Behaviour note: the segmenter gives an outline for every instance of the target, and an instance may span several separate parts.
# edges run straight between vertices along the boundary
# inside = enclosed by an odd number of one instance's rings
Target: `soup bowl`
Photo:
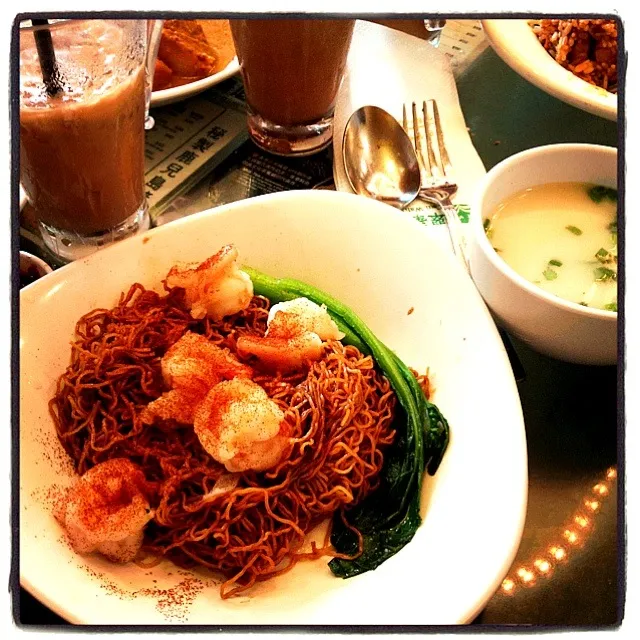
[[[488,239],[483,224],[484,220],[491,217],[500,203],[517,193],[539,185],[562,182],[591,183],[617,189],[617,149],[605,146],[582,144],[557,144],[538,147],[515,154],[493,167],[486,175],[478,190],[471,209],[469,260],[472,278],[497,323],[538,352],[557,359],[578,364],[609,365],[617,363],[617,313],[581,305],[564,299],[543,290],[520,275],[501,258]]]

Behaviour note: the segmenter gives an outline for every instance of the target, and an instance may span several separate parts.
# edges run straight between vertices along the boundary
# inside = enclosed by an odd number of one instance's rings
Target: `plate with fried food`
[[[235,52],[230,27],[228,20],[164,20],[154,72],[151,106],[158,107],[186,99],[235,75],[240,69]]]
[[[618,20],[599,19],[553,19],[502,19],[482,21],[483,30],[495,52],[515,71],[531,83],[551,95],[584,111],[613,121],[617,120],[618,32]]]

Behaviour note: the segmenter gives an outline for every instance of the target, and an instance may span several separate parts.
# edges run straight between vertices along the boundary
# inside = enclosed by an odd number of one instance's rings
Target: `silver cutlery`
[[[456,209],[451,199],[457,193],[458,187],[455,181],[453,168],[446,148],[436,100],[423,101],[420,117],[415,101],[410,106],[411,117],[407,115],[407,105],[403,104],[403,128],[412,142],[417,156],[420,172],[420,188],[418,196],[422,199],[437,206],[444,215],[454,253],[462,263],[467,271],[469,271],[461,225]]]
[[[350,117],[345,129],[342,148],[345,171],[350,184],[355,193],[369,197],[402,209],[412,202],[417,197],[420,187],[420,172],[417,158],[411,141],[395,118],[381,108],[374,106],[365,106],[356,110]]]

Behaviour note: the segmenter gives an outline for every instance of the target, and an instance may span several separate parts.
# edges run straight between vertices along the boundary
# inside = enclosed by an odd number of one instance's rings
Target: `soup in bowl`
[[[473,240],[470,252],[470,270],[475,283],[498,323],[537,351],[558,359],[583,364],[614,364],[617,360],[617,149],[597,145],[561,144],[535,148],[515,155],[501,162],[487,173],[472,209]]]

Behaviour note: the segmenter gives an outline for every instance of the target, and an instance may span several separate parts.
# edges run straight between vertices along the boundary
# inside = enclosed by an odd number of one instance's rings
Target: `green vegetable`
[[[549,264],[553,266],[561,267],[563,263],[560,261],[555,259],[551,259],[550,261],[549,259]]]
[[[569,231],[575,235],[582,235],[582,230],[572,225],[569,225],[565,228]]]
[[[491,221],[489,218],[485,218],[483,222],[483,227],[487,238],[491,238],[492,234],[493,234],[493,230],[491,226]]]
[[[598,261],[604,264],[608,263],[613,262],[614,256],[610,252],[603,248],[601,248],[596,252],[595,256]]]
[[[555,280],[558,276],[557,272],[553,269],[547,268],[543,273],[543,274],[547,281]]]
[[[613,222],[608,225],[608,228],[611,233],[611,240],[615,247],[617,248],[617,241],[618,231],[617,220],[614,220]]]
[[[618,311],[616,302],[614,302],[612,303],[606,304],[604,307],[605,310],[616,312]]]
[[[594,270],[594,275],[597,282],[602,282],[612,280],[617,280],[617,275],[615,271],[606,267],[599,267]]]
[[[588,307],[589,305],[585,302],[580,302],[579,304],[582,306]]]
[[[354,345],[364,353],[372,356],[392,386],[402,410],[398,411],[394,426],[397,433],[396,439],[386,452],[379,488],[366,499],[345,513],[345,517],[351,526],[355,526],[363,536],[363,552],[356,560],[334,559],[328,565],[335,575],[345,578],[374,569],[397,552],[411,540],[421,523],[419,511],[421,486],[424,470],[433,475],[437,470],[448,445],[449,437],[449,425],[436,406],[428,401],[415,377],[404,363],[374,335],[365,323],[349,308],[334,298],[310,285],[293,279],[275,279],[246,266],[242,268],[253,280],[255,294],[268,297],[273,303],[304,296],[317,304],[324,304],[341,331],[345,333],[344,343]],[[358,549],[357,538],[351,529],[345,525],[339,513],[334,518],[331,541],[338,552],[354,556]]]
[[[598,203],[602,202],[605,198],[613,201],[617,201],[617,190],[610,188],[602,186],[594,186],[588,189],[588,195],[593,202]]]

